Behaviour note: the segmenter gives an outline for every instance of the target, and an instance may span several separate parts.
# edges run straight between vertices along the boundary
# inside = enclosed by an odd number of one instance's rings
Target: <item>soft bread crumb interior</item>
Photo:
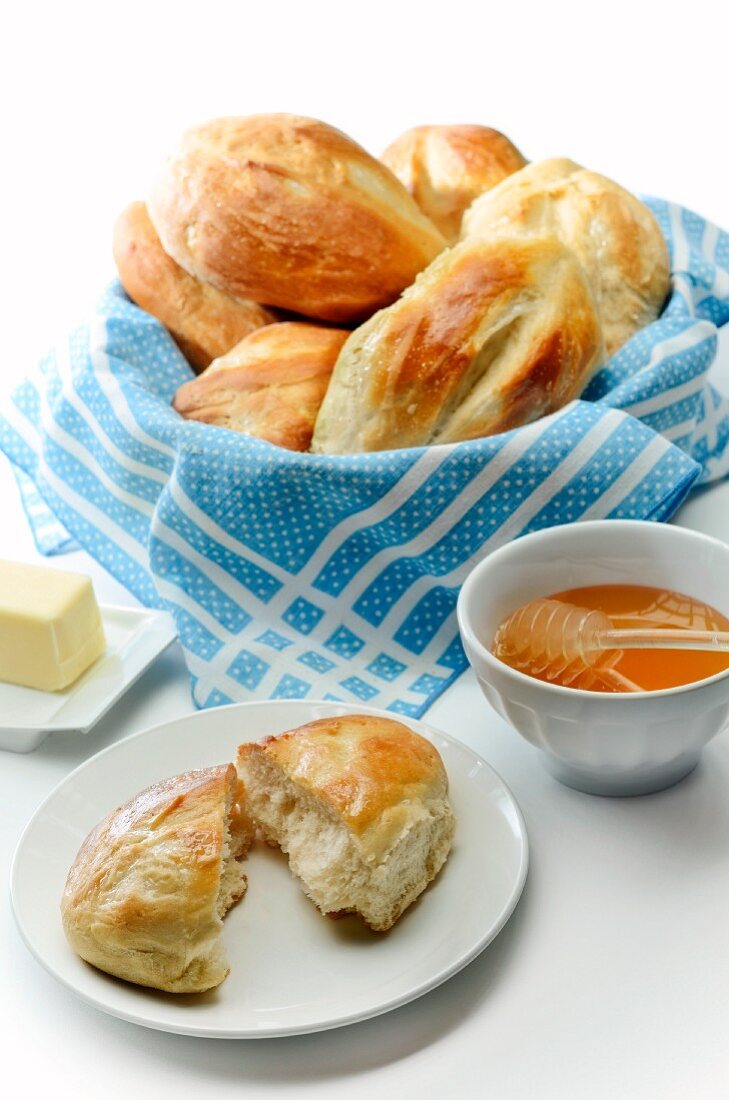
[[[240,786],[238,790],[232,789],[227,796],[224,824],[222,855],[222,869],[217,901],[217,913],[220,918],[242,897],[247,888],[247,879],[239,862],[246,853],[253,839],[254,827],[240,804],[243,792]]]
[[[229,972],[230,967],[220,937],[222,930],[222,919],[229,910],[244,894],[247,888],[247,879],[239,862],[246,853],[253,839],[254,827],[240,805],[242,790],[239,785],[232,784],[227,793],[223,826],[223,839],[221,857],[221,874],[213,923],[207,934],[201,938],[193,955],[176,985],[177,991],[196,990],[217,986]]]
[[[382,860],[368,859],[357,838],[329,805],[291,780],[278,765],[256,746],[243,754],[239,763],[246,789],[249,811],[261,827],[266,840],[279,845],[288,855],[291,870],[300,879],[305,892],[324,914],[358,912],[373,930],[386,931],[426,887],[444,863],[450,848],[455,820],[447,803],[438,803],[437,812],[427,812],[398,838]]]

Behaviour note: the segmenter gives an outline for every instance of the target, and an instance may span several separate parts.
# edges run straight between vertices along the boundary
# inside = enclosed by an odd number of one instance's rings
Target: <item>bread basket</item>
[[[117,283],[106,291],[92,316],[46,357],[5,403],[0,420],[0,445],[16,468],[38,546],[51,554],[78,543],[145,604],[171,610],[184,648],[196,704],[202,707],[255,698],[321,698],[371,704],[416,717],[466,668],[455,616],[457,593],[467,573],[486,553],[521,534],[556,524],[599,518],[668,519],[693,485],[722,477],[729,468],[729,410],[705,378],[716,352],[716,328],[729,321],[729,236],[680,206],[648,198],[670,246],[672,293],[660,319],[634,336],[593,379],[583,397],[551,416],[502,435],[452,445],[345,456],[299,454],[216,427],[182,420],[169,405],[177,387],[191,376],[189,367],[162,325],[130,303]]]

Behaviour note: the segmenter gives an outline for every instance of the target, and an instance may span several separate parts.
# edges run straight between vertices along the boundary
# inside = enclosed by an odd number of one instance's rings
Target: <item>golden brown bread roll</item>
[[[177,392],[172,406],[184,417],[224,427],[256,437],[295,451],[308,451],[318,410],[325,393],[334,364],[350,331],[298,322],[283,322],[262,328],[246,337],[223,357],[216,359],[202,375],[186,383]]]
[[[248,298],[316,318],[339,322],[358,321],[394,299],[446,244],[393,174],[344,134],[320,121],[287,114],[217,119],[188,131],[155,185],[149,201],[150,215],[166,251],[188,272],[235,297]]]
[[[253,839],[253,828],[238,803],[242,793],[233,764],[187,772],[149,787],[105,818],[85,840],[69,873],[61,905],[63,924],[69,943],[82,958],[103,971],[132,982],[172,992],[201,992],[220,984],[229,970],[219,938],[224,914],[245,892],[247,881],[237,861]]]
[[[496,130],[476,125],[431,125],[412,128],[403,134],[386,149],[381,158],[413,196],[419,207],[438,228],[449,242],[457,240],[464,211],[476,197],[525,165],[527,161],[509,139]]]
[[[313,902],[324,914],[359,913],[375,931],[388,930],[441,869],[450,849],[456,820],[447,798],[447,775],[435,746],[397,721],[367,715],[350,716],[322,719],[261,742],[240,745],[237,764],[246,789],[249,810],[269,842],[277,844],[288,854],[290,867]]]
[[[480,437],[520,426],[559,408],[578,395],[603,358],[601,331],[594,301],[581,266],[571,251],[553,239],[498,239],[491,241],[469,240],[440,255],[393,306],[378,313],[350,335],[339,356],[315,426],[311,450],[322,453],[350,453],[456,441]]]
[[[115,223],[113,239],[113,255],[124,290],[134,302],[166,326],[188,360],[195,369],[202,370],[215,358],[223,354],[249,333],[278,319],[273,313],[252,301],[238,300],[192,277],[167,255],[151,222],[144,202],[135,202],[125,209]]]
[[[607,356],[618,350],[637,330],[656,319],[668,293],[670,271],[667,247],[659,226],[651,211],[641,201],[617,184],[566,159],[552,159],[528,165],[476,200],[464,216],[461,235],[465,238],[526,235],[531,236],[553,235],[575,251],[587,274],[600,313]]]

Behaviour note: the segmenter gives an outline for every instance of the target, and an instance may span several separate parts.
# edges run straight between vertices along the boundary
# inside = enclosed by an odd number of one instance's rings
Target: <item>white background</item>
[[[531,158],[567,155],[637,190],[672,198],[729,227],[727,21],[725,3],[520,3],[270,2],[16,3],[3,18],[0,75],[2,134],[0,269],[3,362],[0,388],[8,387],[83,312],[112,272],[109,245],[113,218],[128,201],[142,196],[167,146],[185,126],[216,115],[285,110],[321,117],[347,131],[375,154],[407,126],[428,122],[479,122],[500,128]],[[727,735],[710,745],[703,768],[676,791],[629,804],[589,798],[559,788],[537,769],[530,750],[495,720],[483,742],[484,711],[473,683],[467,678],[427,718],[480,747],[513,787],[527,815],[534,857],[527,893],[511,925],[482,959],[443,990],[388,1018],[325,1037],[257,1044],[223,1044],[161,1036],[101,1017],[56,987],[18,945],[4,902],[0,954],[0,1056],[5,1084],[31,1095],[116,1096],[328,1095],[546,1097],[724,1097],[729,1096],[727,939],[716,932],[727,925]],[[90,745],[71,737],[30,757],[0,763],[14,777],[2,799],[3,857],[9,855],[23,821],[52,785],[96,747],[190,706],[178,653],[169,654]],[[0,556],[34,556],[5,465],[0,472]],[[119,598],[112,584],[99,581],[106,598]]]

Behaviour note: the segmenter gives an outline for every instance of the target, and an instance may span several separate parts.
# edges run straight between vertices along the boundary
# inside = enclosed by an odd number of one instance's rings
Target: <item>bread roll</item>
[[[313,317],[338,322],[357,321],[394,299],[446,244],[393,174],[344,134],[320,121],[287,114],[217,119],[188,131],[154,187],[149,202],[150,215],[166,251],[189,272],[233,296],[252,299]]]
[[[237,300],[192,277],[167,255],[150,220],[145,203],[135,202],[126,208],[116,221],[113,238],[113,254],[122,284],[129,297],[141,308],[151,314],[166,326],[193,368],[201,371],[215,358],[223,354],[249,333],[276,320],[275,315],[253,301]]]
[[[268,841],[279,845],[288,854],[290,867],[313,902],[326,915],[357,912],[376,931],[388,930],[437,874],[450,851],[455,821],[447,796],[447,776],[439,754],[431,744],[397,721],[362,715],[317,720],[282,735],[239,747],[238,769],[246,787],[249,808]]]
[[[226,355],[214,361],[201,376],[183,385],[176,394],[173,406],[183,417],[229,428],[295,451],[308,451],[318,410],[325,393],[334,364],[349,331],[297,322],[284,322],[264,327],[246,337]]]
[[[241,793],[233,764],[187,772],[149,787],[105,818],[85,840],[68,875],[61,906],[64,930],[71,946],[86,961],[108,973],[137,984],[173,992],[201,992],[220,984],[229,970],[219,938],[224,913],[245,893],[246,879],[237,861],[252,840],[252,825],[236,803]]]
[[[618,350],[638,329],[656,320],[668,293],[670,271],[668,250],[659,226],[651,211],[641,201],[617,184],[566,159],[552,159],[528,165],[474,202],[464,217],[462,231],[463,237],[491,239],[495,236],[554,236],[574,250],[585,270],[600,312],[607,356]]]
[[[412,195],[420,208],[450,243],[458,239],[463,213],[475,198],[527,163],[517,148],[501,132],[479,125],[432,125],[416,127],[407,131],[387,148],[381,158]]]
[[[469,240],[440,255],[396,304],[380,312],[352,333],[341,351],[315,426],[311,450],[322,453],[349,453],[453,442],[486,436],[519,426],[553,411],[577,396],[603,358],[601,332],[593,298],[581,267],[571,251],[552,239]]]

